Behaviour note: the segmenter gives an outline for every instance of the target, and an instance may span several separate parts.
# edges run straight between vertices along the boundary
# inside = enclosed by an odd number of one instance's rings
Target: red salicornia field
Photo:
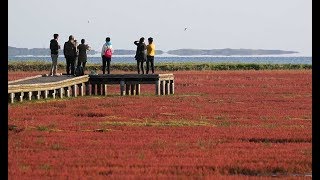
[[[311,178],[312,168],[312,75],[311,70],[273,70],[249,71],[182,71],[172,72],[175,76],[175,95],[154,96],[154,85],[141,85],[141,96],[119,96],[119,85],[109,86],[109,96],[90,96],[50,100],[26,101],[19,103],[9,104],[8,123],[18,127],[9,131],[8,159],[9,179],[102,179],[106,178],[123,179],[131,178],[136,179],[176,179],[229,178],[233,179],[246,178],[270,178],[274,176],[288,178]],[[42,74],[41,72],[9,72],[9,80]]]

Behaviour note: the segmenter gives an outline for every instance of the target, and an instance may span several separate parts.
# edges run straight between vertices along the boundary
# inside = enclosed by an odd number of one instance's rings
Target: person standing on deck
[[[151,37],[148,38],[147,53],[147,57],[146,66],[147,64],[146,74],[150,73],[149,72],[149,64],[150,62],[152,73],[153,75],[154,73],[154,62],[155,50],[155,46],[153,42],[153,38]]]
[[[72,35],[70,35],[68,41],[64,43],[64,50],[63,48],[64,55],[66,59],[66,71],[67,75],[75,75],[75,63],[77,55],[77,49],[76,44]],[[70,70],[71,68],[71,72],[70,74]]]
[[[139,41],[134,41],[134,43],[137,47],[135,58],[137,62],[137,69],[139,75],[140,73],[140,69],[142,72],[143,75],[144,73],[144,66],[143,64],[146,60],[146,50],[147,48],[144,42],[144,37],[141,37]]]
[[[106,43],[104,43],[101,51],[102,63],[102,68],[103,74],[105,74],[106,66],[107,68],[107,73],[110,74],[110,69],[111,55],[108,57],[105,56],[105,54],[108,49],[109,52],[109,49],[112,55],[114,51],[112,45],[110,37],[107,37],[106,39]]]
[[[77,46],[79,54],[78,57],[78,61],[77,65],[78,67],[82,66],[83,68],[83,72],[85,72],[85,67],[87,60],[87,51],[90,51],[91,49],[89,45],[85,44],[85,39],[81,39],[81,44]]]
[[[54,34],[53,37],[55,38],[50,41],[50,45],[51,55],[52,63],[49,75],[52,76],[57,76],[57,65],[58,55],[60,47],[59,43],[58,42],[59,35],[58,34]]]

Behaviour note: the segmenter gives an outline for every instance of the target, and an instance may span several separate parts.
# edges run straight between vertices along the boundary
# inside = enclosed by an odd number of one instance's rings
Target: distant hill
[[[177,55],[223,55],[227,56],[234,55],[275,55],[286,54],[299,53],[295,51],[271,50],[267,50],[257,49],[258,50],[252,49],[233,49],[227,48],[225,49],[214,49],[210,50],[196,49],[185,49],[171,50],[167,52],[168,54]]]
[[[225,49],[214,49],[210,50],[198,49],[184,49],[170,50],[166,53],[173,55],[187,56],[190,55],[223,55],[227,56],[234,55],[273,55],[290,54],[297,53],[299,52],[293,51],[274,50],[250,49],[231,49],[227,48]],[[26,48],[19,48],[8,46],[8,56],[21,56],[28,55],[39,56],[43,56],[50,55],[50,49],[48,48],[34,48],[30,49]],[[114,52],[115,55],[133,55],[135,54],[135,50],[116,49]],[[100,51],[91,50],[87,52],[89,53],[87,54],[92,55],[100,53]],[[156,55],[160,55],[166,52],[160,50],[156,50]],[[59,54],[63,54],[63,52],[60,48],[59,53]]]
[[[34,48],[30,49],[26,48],[19,48],[8,46],[8,56],[19,56],[28,55],[39,56],[43,56],[50,55],[50,49],[48,48]],[[114,52],[115,55],[133,55],[135,54],[135,50],[128,50],[120,49],[116,49]],[[87,52],[89,53],[88,54],[92,55],[100,53],[100,51],[91,50]],[[160,50],[156,50],[156,54],[158,54],[159,55],[164,53],[164,52]],[[59,54],[63,54],[63,52],[61,48],[59,51]]]

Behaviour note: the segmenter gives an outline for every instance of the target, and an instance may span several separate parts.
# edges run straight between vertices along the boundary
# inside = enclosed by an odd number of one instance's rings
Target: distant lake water
[[[312,64],[312,57],[304,56],[296,56],[298,57],[292,56],[163,56],[155,56],[155,63],[192,63],[190,62],[199,63],[248,63],[269,64]],[[8,57],[8,62],[12,62],[16,61],[21,62],[28,61],[32,61],[51,62],[51,56],[16,56],[14,57]],[[134,56],[130,56],[126,55],[125,56],[115,55],[112,59],[112,63],[136,63]],[[101,57],[98,55],[94,55],[92,56],[88,56],[88,63],[102,63]],[[59,55],[58,62],[65,62],[65,59],[63,55]]]

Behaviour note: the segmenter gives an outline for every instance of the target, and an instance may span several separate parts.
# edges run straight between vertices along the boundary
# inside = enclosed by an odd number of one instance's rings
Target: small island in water
[[[156,54],[159,55],[166,53],[170,55],[185,56],[192,56],[196,55],[200,56],[205,55],[213,55],[211,56],[220,55],[226,56],[239,55],[277,55],[290,54],[299,53],[296,51],[272,50],[256,49],[234,49],[226,48],[224,49],[213,49],[209,50],[203,49],[184,49],[170,50],[166,52],[165,52],[161,50],[156,50]],[[19,48],[8,46],[8,56],[45,56],[50,55],[50,49],[48,48],[30,48],[32,49],[24,48]],[[114,55],[133,55],[135,54],[135,50],[116,49],[114,53]],[[90,55],[98,54],[101,52],[99,51],[91,50],[87,53]],[[60,54],[63,54],[63,52],[60,48]]]

